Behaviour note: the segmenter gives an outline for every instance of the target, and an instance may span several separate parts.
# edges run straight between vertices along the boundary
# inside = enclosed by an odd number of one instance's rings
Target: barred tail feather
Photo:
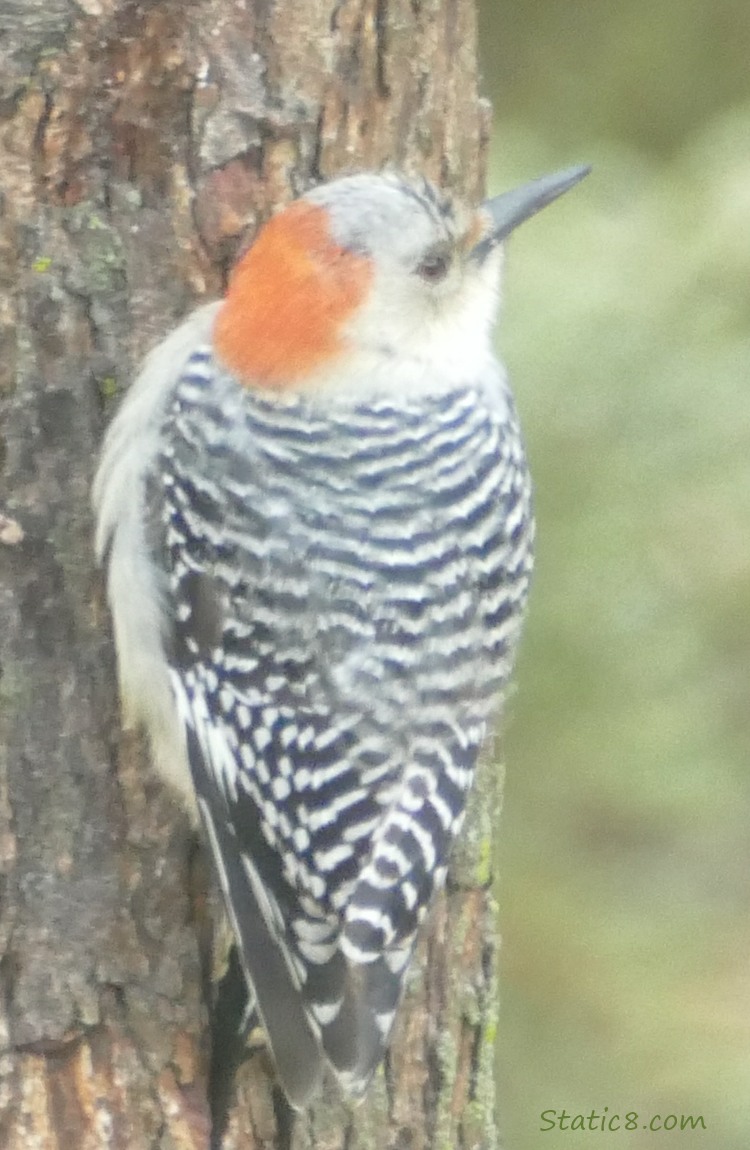
[[[228,911],[239,947],[243,970],[256,995],[258,1011],[267,1034],[280,1079],[291,1104],[297,1108],[305,1107],[319,1088],[325,1068],[319,1042],[282,954],[270,930],[256,890],[248,879],[230,831],[213,817],[210,805],[199,794],[199,807],[219,872]]]
[[[210,1150],[221,1150],[233,1098],[236,1073],[248,1054],[248,1036],[259,1023],[254,993],[242,967],[237,945],[233,944],[229,951],[226,968],[215,989],[210,1008],[211,1055],[208,1084],[208,1100],[211,1119],[211,1133]]]
[[[321,961],[306,961],[293,931],[301,916],[292,912],[293,892],[283,887],[276,872],[278,860],[266,845],[249,797],[239,794],[242,816],[234,822],[226,817],[225,802],[202,763],[202,748],[194,727],[187,726],[188,754],[194,773],[198,805],[224,896],[228,915],[237,942],[241,967],[257,1005],[257,1012],[265,1030],[282,1087],[293,1108],[304,1109],[319,1090],[328,1063],[349,1093],[361,1094],[383,1053],[383,1034],[371,1001],[375,983],[368,969],[349,963],[339,945],[338,928],[328,940],[320,941]],[[214,1066],[212,1073],[217,1084],[220,1080],[220,1069]]]

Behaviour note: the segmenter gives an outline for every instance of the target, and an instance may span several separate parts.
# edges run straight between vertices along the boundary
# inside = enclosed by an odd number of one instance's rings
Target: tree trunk
[[[205,930],[205,886],[192,832],[152,773],[139,739],[120,735],[111,639],[100,577],[93,569],[89,488],[102,431],[143,352],[202,298],[218,293],[237,249],[278,203],[343,170],[395,164],[476,198],[482,187],[489,115],[477,95],[475,11],[465,0],[0,0],[0,1021],[0,1145],[8,1150],[202,1149],[207,1146],[205,1019],[199,942]],[[288,1132],[278,1129],[265,1058],[256,1055],[243,1068],[226,1150],[474,1150],[493,1146],[494,923],[489,886],[497,770],[486,771],[472,802],[476,810],[454,860],[451,885],[430,920],[389,1058],[364,1104],[351,1114],[332,1093]]]

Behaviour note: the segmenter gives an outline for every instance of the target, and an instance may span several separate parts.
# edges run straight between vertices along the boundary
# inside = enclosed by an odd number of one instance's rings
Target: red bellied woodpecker
[[[420,924],[444,876],[482,744],[511,673],[532,569],[533,525],[529,478],[513,400],[491,342],[504,237],[521,222],[581,180],[588,169],[574,167],[463,211],[427,184],[389,175],[357,174],[317,187],[270,219],[236,267],[224,300],[197,310],[151,354],[108,431],[95,486],[98,554],[106,564],[125,715],[146,724],[157,766],[202,820],[236,941],[238,961],[271,1047],[281,1085],[293,1107],[305,1107],[329,1066],[349,1095],[362,1094],[386,1047]]]

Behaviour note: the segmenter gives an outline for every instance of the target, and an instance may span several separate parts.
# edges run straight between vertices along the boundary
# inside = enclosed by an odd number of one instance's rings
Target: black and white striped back
[[[324,403],[319,396],[277,397],[242,388],[201,349],[193,355],[175,390],[162,440],[161,484],[150,492],[170,580],[168,617],[176,621],[168,638],[174,694],[186,729],[194,782],[248,973],[289,1097],[304,1100],[321,1068],[298,1065],[320,1048],[353,1093],[364,1088],[387,1039],[417,928],[444,873],[484,735],[510,673],[531,569],[530,485],[512,402],[479,383],[436,395],[386,396],[368,404]],[[298,1016],[308,1025],[308,1049],[283,1037]]]

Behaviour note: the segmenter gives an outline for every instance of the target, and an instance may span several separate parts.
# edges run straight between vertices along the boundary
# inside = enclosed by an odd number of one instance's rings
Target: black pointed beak
[[[472,255],[481,260],[519,225],[582,181],[592,168],[588,165],[581,165],[539,178],[484,202],[481,209],[490,217],[490,230],[472,250]]]

